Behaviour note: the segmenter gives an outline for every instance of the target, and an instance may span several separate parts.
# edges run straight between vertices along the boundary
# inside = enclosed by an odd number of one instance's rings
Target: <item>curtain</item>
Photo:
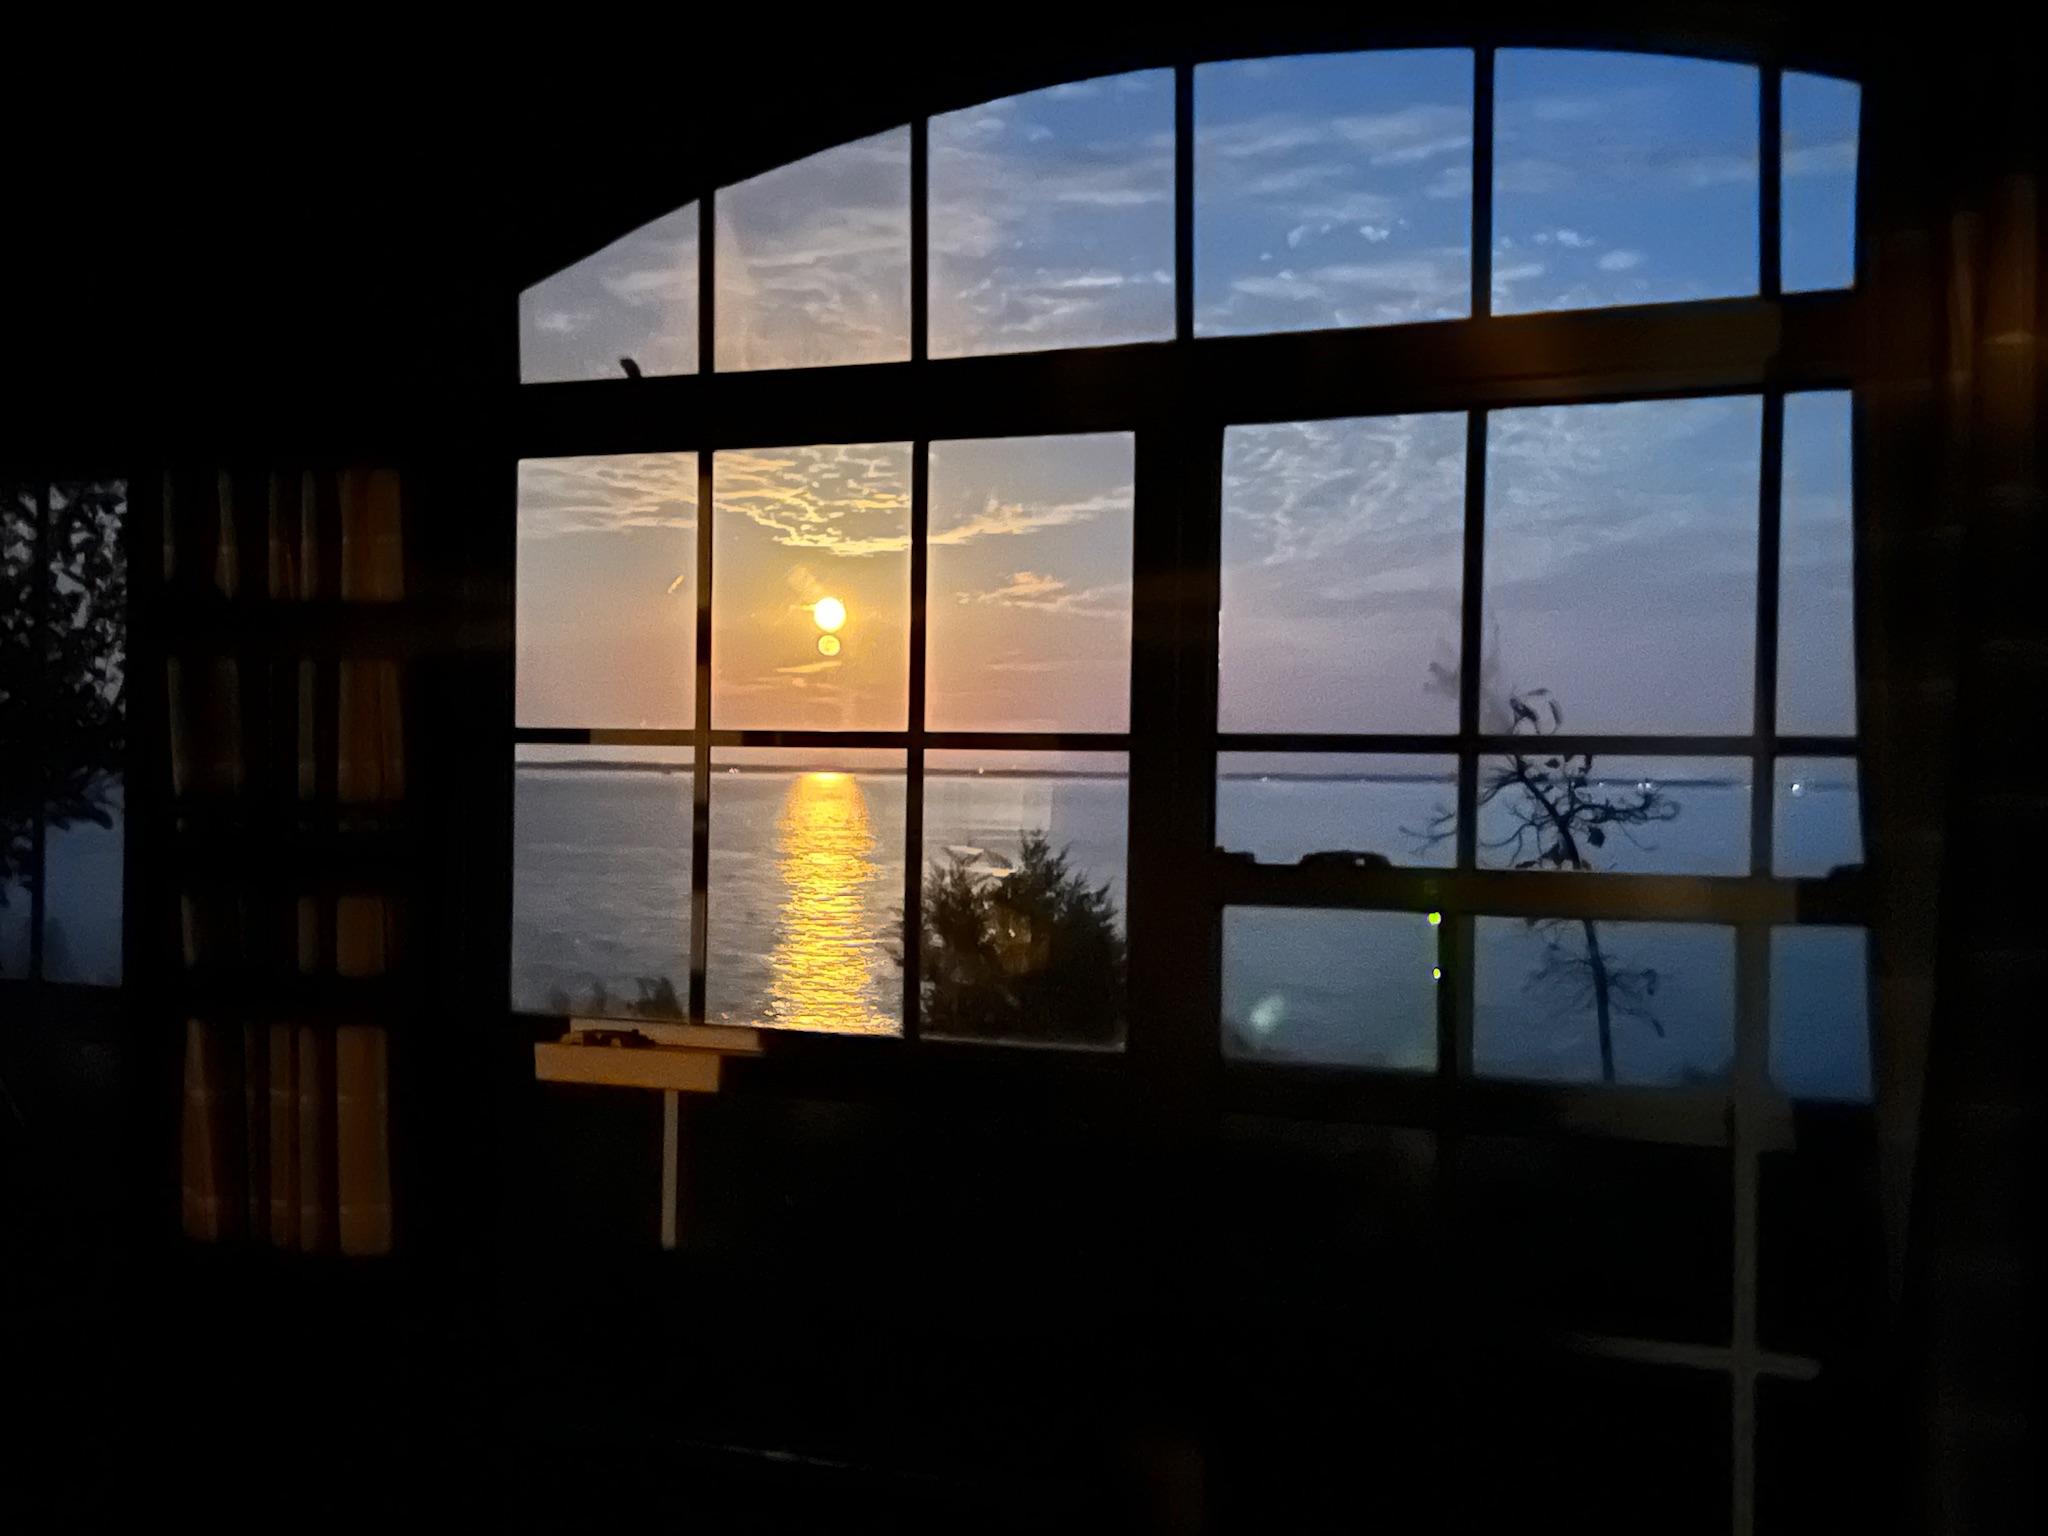
[[[1901,1527],[1947,1530],[2001,1527],[2023,1506],[2032,1472],[2021,1438],[2040,1411],[2023,1370],[2028,1306],[2044,1285],[2038,1245],[2042,1084],[2037,1018],[2047,981],[2036,895],[2048,815],[2036,744],[2048,724],[2039,582],[2047,564],[2042,473],[2043,120],[2041,51],[2019,36],[1953,58],[1893,60],[1897,90],[1868,93],[1865,228],[1872,326],[1862,341],[1875,376],[1863,399],[1861,590],[1868,830],[1875,857],[1881,1199],[1897,1320],[1894,1353],[1906,1492]]]
[[[401,907],[390,871],[405,833],[404,687],[400,660],[361,652],[380,627],[361,620],[405,596],[400,479],[390,469],[224,471],[202,479],[172,475],[165,484],[165,576],[174,616],[186,604],[208,644],[167,660],[171,783],[180,856],[179,942],[192,1000],[185,1023],[181,1211],[186,1235],[201,1242],[244,1238],[303,1253],[386,1254],[393,1244],[389,1018],[402,997]]]

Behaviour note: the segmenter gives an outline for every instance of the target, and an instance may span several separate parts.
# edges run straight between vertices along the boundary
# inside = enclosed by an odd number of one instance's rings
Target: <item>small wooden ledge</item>
[[[575,1019],[563,1040],[535,1044],[535,1074],[538,1081],[712,1094],[719,1090],[722,1060],[729,1055],[759,1055],[762,1048],[757,1030],[658,1022]]]

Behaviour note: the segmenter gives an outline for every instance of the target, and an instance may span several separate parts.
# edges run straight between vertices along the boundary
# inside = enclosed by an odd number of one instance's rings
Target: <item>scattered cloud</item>
[[[1615,273],[1631,270],[1641,265],[1644,258],[1640,251],[1629,249],[1616,249],[1604,253],[1596,259],[1595,264],[1600,271]]]

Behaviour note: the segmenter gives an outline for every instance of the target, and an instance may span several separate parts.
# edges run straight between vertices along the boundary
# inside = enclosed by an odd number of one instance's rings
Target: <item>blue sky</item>
[[[1741,732],[1750,721],[1759,407],[1753,399],[1497,412],[1489,434],[1486,626],[1490,688],[1556,688],[1574,725],[1589,730]],[[1196,73],[1196,321],[1203,334],[1457,318],[1470,302],[1471,53],[1456,48],[1203,65]],[[1436,731],[1454,727],[1464,459],[1464,418],[1447,415],[1232,428],[1226,447],[1222,718],[1226,729]],[[1494,306],[1504,312],[1754,292],[1757,75],[1745,66],[1639,55],[1503,50],[1497,68]],[[1056,87],[938,117],[931,123],[931,345],[934,356],[1164,338],[1172,321],[1172,79],[1159,70]],[[933,721],[965,728],[1119,729],[1128,715],[1129,438],[1115,437],[938,446],[933,456]],[[900,724],[907,637],[907,445],[720,454],[717,723],[872,729]],[[520,717],[527,724],[688,724],[695,462],[650,455],[525,464],[521,470]],[[834,148],[719,193],[719,367],[815,366],[908,357],[908,131],[899,130]],[[521,342],[529,378],[616,377],[621,355],[652,373],[695,367],[695,213],[692,204],[621,239],[525,295]],[[1786,729],[1850,731],[1846,403],[1801,396],[1787,404],[1783,709]],[[1855,151],[1855,87],[1793,75],[1785,96],[1787,283],[1847,278]],[[806,605],[829,588],[853,613],[838,657],[819,656]]]

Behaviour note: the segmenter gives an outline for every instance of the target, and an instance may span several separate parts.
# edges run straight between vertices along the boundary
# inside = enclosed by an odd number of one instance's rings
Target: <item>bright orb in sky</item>
[[[828,634],[835,632],[843,626],[847,617],[845,605],[837,597],[827,596],[819,599],[811,608],[814,621],[820,629]]]
[[[819,636],[817,643],[817,649],[820,655],[829,658],[839,656],[841,649],[841,643],[835,634],[826,633]]]

